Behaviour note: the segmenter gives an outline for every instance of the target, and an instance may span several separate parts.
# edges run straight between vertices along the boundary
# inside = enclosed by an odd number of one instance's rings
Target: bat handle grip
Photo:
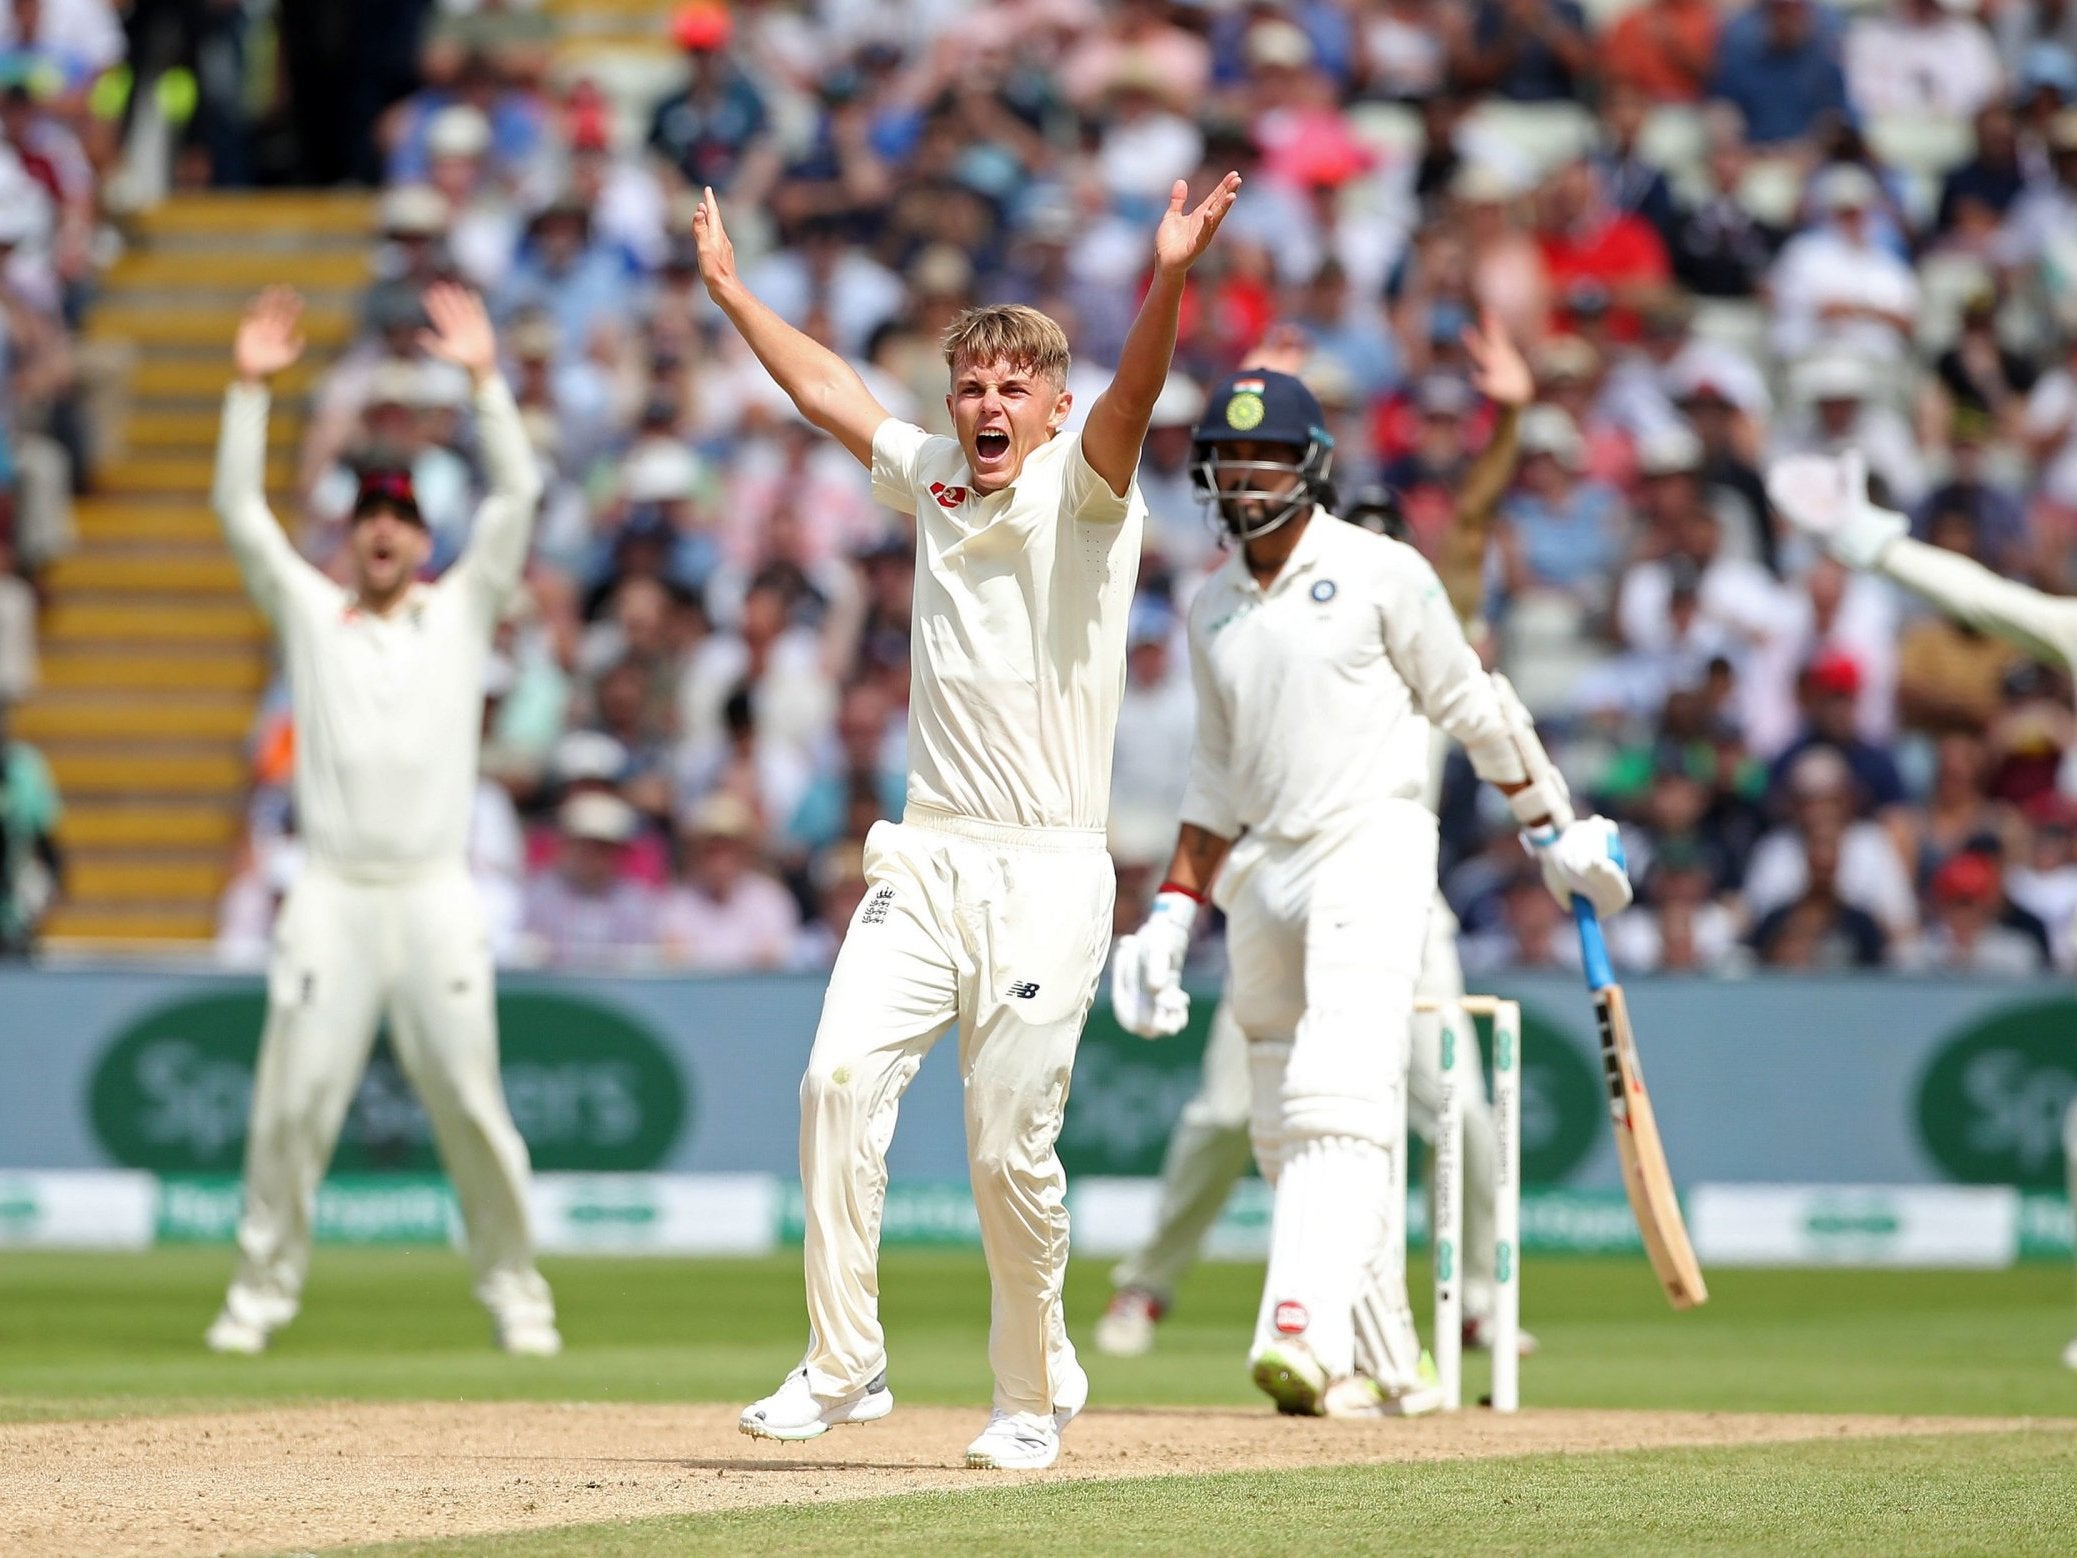
[[[1579,935],[1584,976],[1589,990],[1597,992],[1614,985],[1616,981],[1601,924],[1592,904],[1581,894],[1572,895],[1572,909]]]

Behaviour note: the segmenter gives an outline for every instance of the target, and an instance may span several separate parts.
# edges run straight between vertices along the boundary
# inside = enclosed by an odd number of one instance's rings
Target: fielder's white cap
[[[559,820],[563,833],[569,838],[616,844],[624,843],[633,837],[638,820],[634,809],[616,794],[603,791],[587,791],[571,797],[565,801],[559,813]]]
[[[480,110],[465,104],[457,104],[440,110],[427,126],[426,145],[428,154],[435,157],[456,156],[466,157],[483,155],[491,144],[492,132],[489,120]]]
[[[404,236],[424,236],[438,234],[446,229],[450,216],[450,203],[439,190],[423,184],[409,184],[391,188],[384,193],[379,208],[379,225],[382,232]]]

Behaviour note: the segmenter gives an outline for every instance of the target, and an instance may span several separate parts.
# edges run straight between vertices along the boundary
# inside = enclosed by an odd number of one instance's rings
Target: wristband
[[[1157,890],[1157,896],[1164,894],[1178,894],[1200,905],[1208,901],[1202,892],[1183,885],[1172,880],[1166,880]]]

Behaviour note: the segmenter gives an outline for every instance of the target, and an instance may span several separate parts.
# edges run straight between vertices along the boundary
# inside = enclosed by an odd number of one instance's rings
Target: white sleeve
[[[264,481],[269,393],[264,387],[235,384],[226,392],[213,485],[213,504],[249,594],[262,613],[279,626],[288,590],[300,572],[322,577],[299,555],[279,526],[265,499]]]
[[[478,431],[490,480],[490,492],[480,507],[468,545],[456,569],[491,619],[495,620],[521,579],[531,545],[534,518],[540,503],[542,479],[511,391],[501,375],[496,375],[476,389],[475,403]]]
[[[921,454],[931,438],[924,429],[890,416],[876,430],[872,441],[871,480],[874,499],[887,507],[911,515],[916,514]]]
[[[1904,537],[1893,541],[1882,554],[1880,571],[1980,630],[1997,634],[2038,657],[2067,665],[2077,665],[2077,599],[2052,596],[1998,575],[1966,557]]]
[[[1203,634],[1194,620],[1189,637],[1190,664],[1196,708],[1196,723],[1187,783],[1179,819],[1228,840],[1238,837],[1241,827],[1231,792],[1231,735],[1228,715],[1211,671]]]
[[[1380,583],[1378,603],[1387,653],[1425,716],[1464,746],[1480,779],[1499,784],[1517,784],[1529,778],[1490,679],[1469,643],[1434,570],[1415,550],[1395,544]]]
[[[1063,491],[1064,512],[1068,518],[1085,523],[1117,525],[1125,520],[1130,510],[1136,484],[1136,475],[1123,495],[1115,493],[1104,478],[1094,470],[1086,458],[1081,433],[1072,434],[1072,447],[1066,452]]]

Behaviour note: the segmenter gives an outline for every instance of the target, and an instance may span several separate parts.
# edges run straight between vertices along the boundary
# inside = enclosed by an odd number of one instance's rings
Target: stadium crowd
[[[419,290],[456,275],[490,299],[548,488],[534,558],[492,671],[474,855],[505,960],[591,967],[777,968],[826,965],[861,889],[859,838],[902,797],[910,536],[842,452],[802,423],[704,300],[688,239],[690,199],[709,184],[723,197],[752,288],[792,321],[848,355],[897,414],[943,427],[941,327],[974,300],[1026,300],[1068,325],[1079,387],[1103,384],[1144,280],[1144,235],[1172,180],[1243,171],[1242,198],[1191,287],[1180,348],[1140,473],[1151,513],[1117,754],[1113,831],[1123,921],[1136,921],[1172,834],[1193,717],[1180,611],[1222,553],[1191,492],[1188,446],[1206,385],[1267,345],[1299,357],[1334,426],[1341,491],[1390,486],[1427,550],[1494,418],[1467,383],[1461,334],[1484,311],[1523,344],[1540,384],[1489,559],[1486,647],[1538,714],[1575,786],[1623,823],[1640,904],[1618,923],[1617,959],[1633,972],[1859,967],[2018,972],[2077,965],[2077,731],[2067,677],[1804,550],[1769,514],[1759,474],[1774,454],[1855,445],[1921,536],[2058,592],[2077,584],[2077,6],[2062,0],[1594,0],[742,0],[675,11],[676,81],[548,67],[554,22],[522,0],[462,0],[422,10],[416,74],[374,122],[381,211],[358,338],[320,382],[300,469],[300,541],[320,561],[336,553],[360,465],[406,462],[444,563],[460,549],[481,479],[462,386],[418,356]],[[1446,888],[1465,922],[1469,967],[1560,965],[1576,953],[1505,822],[1454,764],[1444,796]],[[277,689],[255,732],[253,830],[223,912],[223,955],[254,960],[298,857],[286,785],[294,749]],[[54,244],[55,289],[6,266],[10,432],[49,421],[14,354],[24,295],[61,341],[69,278]],[[10,145],[61,144],[63,99],[37,99],[26,121],[11,94],[0,115]]]

